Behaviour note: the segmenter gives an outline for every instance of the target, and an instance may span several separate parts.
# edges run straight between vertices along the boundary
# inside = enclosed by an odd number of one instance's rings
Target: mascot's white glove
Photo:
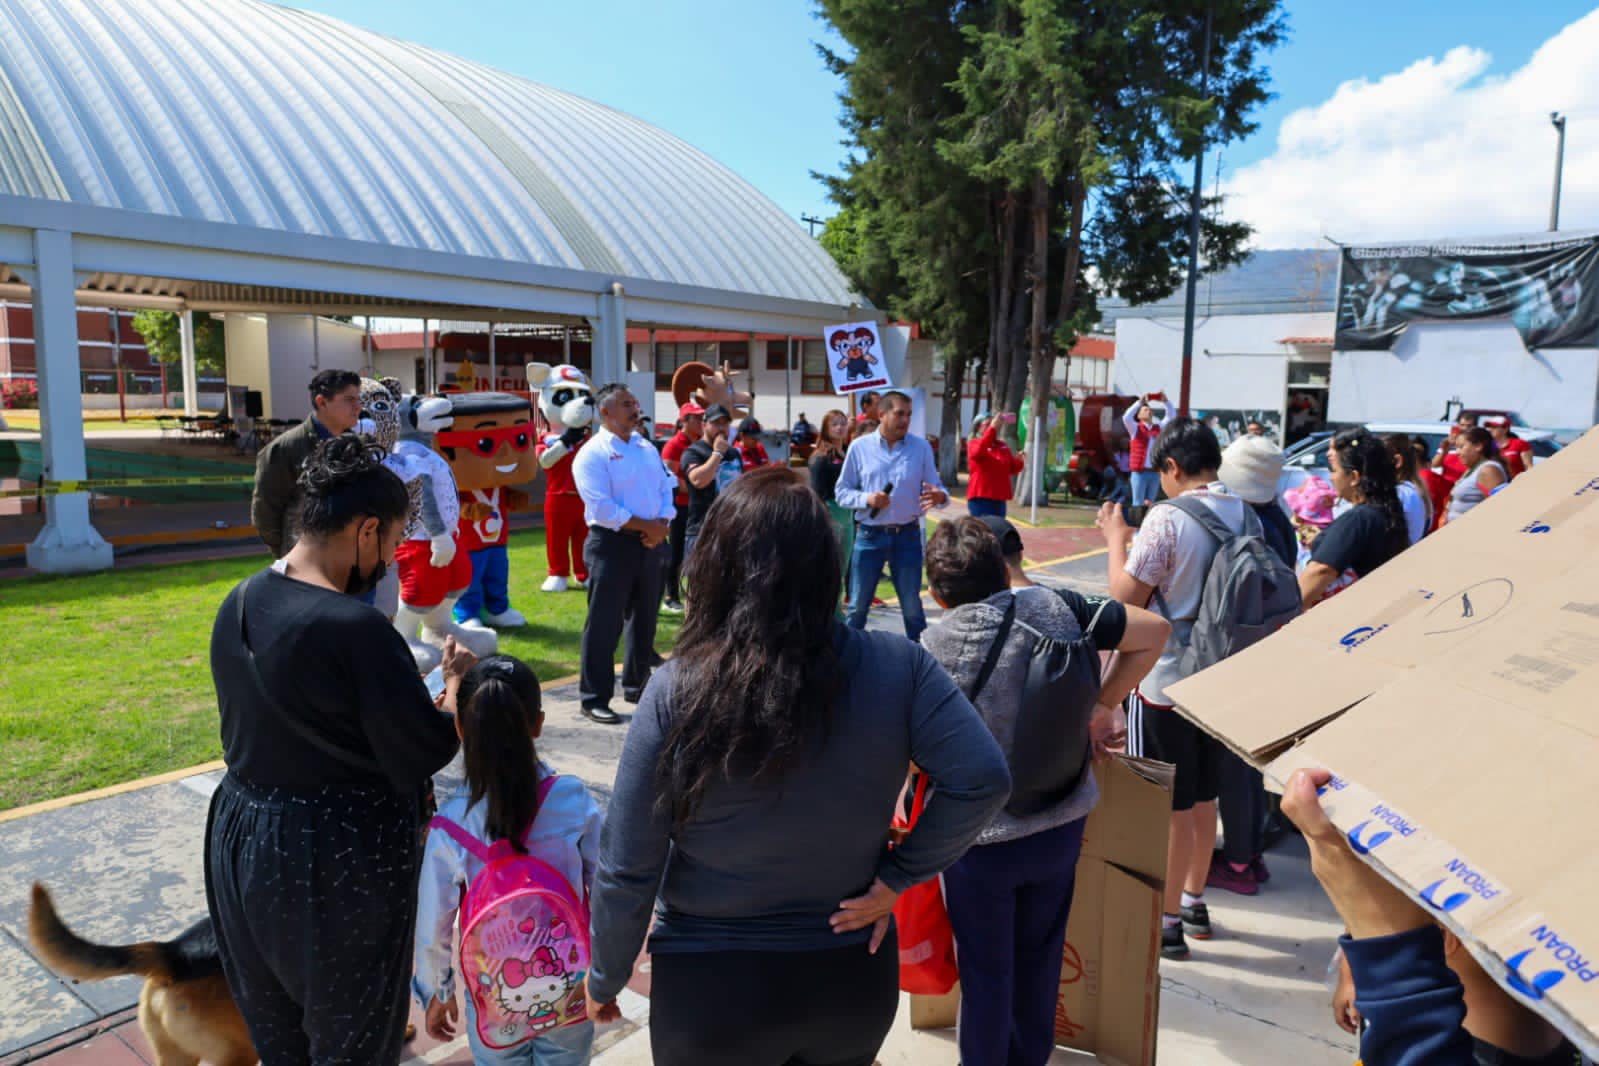
[[[457,550],[454,535],[445,533],[431,538],[430,542],[432,549],[430,560],[430,565],[435,568],[442,568],[447,567],[452,563]]]

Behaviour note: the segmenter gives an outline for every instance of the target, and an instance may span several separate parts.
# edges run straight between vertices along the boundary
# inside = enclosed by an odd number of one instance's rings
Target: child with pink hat
[[[1282,497],[1289,506],[1299,544],[1297,567],[1301,572],[1309,560],[1311,543],[1334,521],[1333,507],[1338,497],[1335,489],[1323,478],[1312,476],[1296,487],[1285,492]]]

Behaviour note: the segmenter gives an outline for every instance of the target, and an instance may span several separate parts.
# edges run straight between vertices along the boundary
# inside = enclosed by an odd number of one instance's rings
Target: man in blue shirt
[[[835,493],[837,503],[854,511],[857,530],[850,573],[851,604],[847,624],[863,630],[876,588],[886,562],[899,600],[907,638],[917,641],[927,625],[920,597],[923,556],[922,515],[929,509],[945,505],[949,496],[941,484],[934,455],[927,440],[908,434],[913,404],[906,394],[891,390],[877,402],[878,431],[856,440],[847,453]]]

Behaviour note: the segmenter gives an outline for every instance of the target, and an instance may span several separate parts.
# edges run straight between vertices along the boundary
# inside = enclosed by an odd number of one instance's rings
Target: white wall
[[[1458,396],[1466,407],[1516,411],[1527,424],[1543,428],[1576,429],[1592,426],[1599,411],[1599,349],[1540,350],[1529,354],[1509,321],[1410,324],[1402,333],[1391,351],[1334,352],[1328,415],[1334,421],[1435,420],[1443,417],[1448,400]]]
[[[1191,384],[1191,406],[1197,409],[1257,409],[1281,411],[1284,405],[1289,352],[1279,341],[1290,336],[1330,336],[1334,327],[1331,312],[1260,315],[1216,315],[1196,322]],[[1150,319],[1125,318],[1116,322],[1116,354],[1111,375],[1114,391],[1126,395],[1163,391],[1175,399],[1181,387],[1182,318]]]
[[[359,373],[364,372],[366,361],[363,345],[364,329],[355,325],[297,315],[269,315],[267,319],[267,347],[270,354],[270,388],[262,391],[266,417],[299,421],[312,413],[307,384],[322,369],[347,369]]]
[[[223,317],[226,358],[227,383],[261,392],[263,401],[263,417],[289,417],[274,414],[272,407],[267,315],[229,313]]]

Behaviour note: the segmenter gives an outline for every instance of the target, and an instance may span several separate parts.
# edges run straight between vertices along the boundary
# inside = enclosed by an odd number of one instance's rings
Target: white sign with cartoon
[[[829,371],[836,395],[844,395],[869,390],[879,390],[893,387],[880,339],[876,322],[866,321],[829,327],[824,333]]]

